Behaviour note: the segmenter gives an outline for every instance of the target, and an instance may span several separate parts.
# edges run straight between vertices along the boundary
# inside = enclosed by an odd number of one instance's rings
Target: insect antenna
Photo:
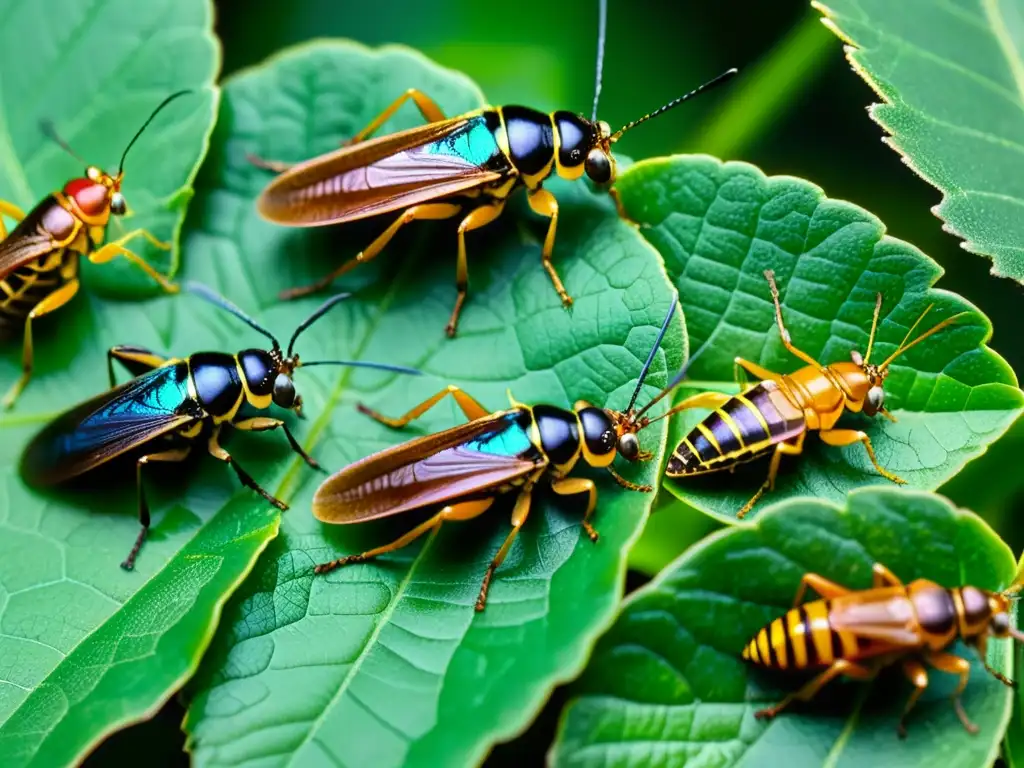
[[[625,125],[609,137],[609,142],[613,143],[620,139],[623,134],[635,127],[672,109],[686,101],[711,89],[727,81],[738,73],[738,69],[732,68],[686,94],[673,100],[640,118]]]
[[[280,346],[276,338],[266,329],[232,303],[206,286],[193,281],[185,282],[185,289],[233,315],[244,322],[252,328],[272,341],[274,350],[280,351]]]
[[[882,304],[883,297],[880,292],[876,294],[876,301],[868,343],[865,355],[862,364],[867,365],[870,359],[872,351]]]
[[[121,157],[118,170],[118,176],[122,176],[124,163],[128,152],[159,113],[162,110],[173,101],[182,96],[193,92],[187,89],[172,94],[163,100],[153,111],[127,145]]]
[[[692,365],[699,357],[707,346],[706,342],[690,357],[669,384],[664,388],[646,405],[635,415],[634,420],[638,420],[645,413],[654,405],[678,387],[686,377],[689,369]],[[673,407],[663,414],[655,418],[648,420],[645,426],[666,418],[682,409],[678,407]]]
[[[48,138],[52,140],[60,146],[64,151],[83,165],[89,164],[75,151],[71,147],[58,133],[52,120],[46,119],[40,121],[39,126],[42,133]]]
[[[924,340],[945,328],[951,325],[961,318],[969,315],[969,312],[961,312],[947,318],[919,336],[908,344],[907,340],[927,313],[931,310],[934,305],[929,305],[918,319],[911,327],[901,343],[894,353],[878,366],[880,370],[885,370],[896,358],[905,353]]]
[[[409,367],[380,363],[357,361],[335,360],[325,360],[321,361],[302,362],[298,365],[302,367],[321,366],[341,366],[366,368],[413,375],[421,375],[420,371]],[[292,359],[294,345],[301,334],[328,312],[342,301],[350,297],[351,293],[341,293],[330,298],[313,311],[297,328],[290,339],[287,349],[286,357]]]
[[[627,413],[633,409],[656,353],[659,348],[668,328],[671,319],[678,304],[678,294],[674,293],[671,305],[657,337],[643,366],[636,385],[625,411]]]
[[[607,0],[599,0],[598,38],[597,43],[597,52],[594,95],[591,122],[596,123],[597,121],[599,98],[602,90],[603,70],[607,22]]]

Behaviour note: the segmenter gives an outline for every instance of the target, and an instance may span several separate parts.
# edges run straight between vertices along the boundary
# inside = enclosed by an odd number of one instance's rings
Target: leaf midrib
[[[1011,38],[998,4],[998,0],[982,0],[981,4],[986,18],[999,45],[1000,49],[1008,64],[1016,86],[1021,105],[1024,106],[1024,63]]]

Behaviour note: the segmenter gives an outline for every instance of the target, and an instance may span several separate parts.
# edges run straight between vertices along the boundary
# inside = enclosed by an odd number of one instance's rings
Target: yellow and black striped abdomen
[[[790,402],[774,382],[764,381],[734,397],[699,423],[678,445],[669,460],[666,470],[667,476],[686,476],[721,470],[742,462],[752,460],[777,443],[792,439],[804,431],[806,426],[803,413]]]
[[[0,339],[20,334],[29,313],[36,305],[68,280],[68,275],[76,272],[78,253],[65,248],[48,253],[21,266],[0,279]]]
[[[782,670],[827,667],[840,658],[857,659],[863,648],[856,635],[849,631],[833,629],[829,617],[830,601],[818,600],[798,606],[762,628],[744,648],[741,655],[744,659],[760,666]]]

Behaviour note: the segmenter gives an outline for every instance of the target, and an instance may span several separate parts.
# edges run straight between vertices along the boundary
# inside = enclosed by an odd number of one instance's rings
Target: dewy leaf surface
[[[850,350],[865,352],[877,292],[884,298],[872,362],[879,362],[891,354],[926,307],[935,304],[917,333],[960,311],[969,315],[895,360],[885,382],[886,406],[899,419],[897,423],[846,413],[838,427],[864,430],[870,436],[881,464],[917,488],[934,489],[957,473],[967,461],[980,455],[1020,414],[1023,399],[1013,371],[986,343],[992,332],[988,319],[960,296],[932,287],[941,274],[939,266],[908,243],[886,236],[882,222],[853,204],[827,199],[819,187],[793,177],[766,177],[753,166],[701,156],[684,156],[638,162],[618,182],[624,204],[645,237],[661,252],[684,306],[695,360],[689,374],[695,388],[736,392],[733,360],[737,355],[780,374],[792,372],[805,365],[782,347],[764,270],[775,271],[782,296],[784,318],[794,344],[823,364],[850,360]],[[800,457],[785,457],[775,490],[761,504],[798,495],[842,502],[848,491],[867,484],[890,484],[873,469],[862,445],[839,448],[823,445],[812,432]],[[666,483],[673,493],[696,507],[730,522],[767,476],[767,461],[758,461],[736,471]],[[670,443],[674,446],[709,411],[691,410],[673,420]],[[681,390],[677,400],[697,390]]]
[[[651,495],[622,491],[601,471],[588,472],[598,481],[597,544],[580,535],[581,501],[538,492],[529,520],[494,581],[485,613],[473,610],[484,569],[508,531],[511,497],[474,521],[450,524],[434,536],[387,557],[314,578],[315,563],[389,542],[424,518],[413,514],[361,526],[328,526],[315,521],[309,508],[320,477],[295,463],[277,488],[292,504],[277,538],[232,602],[194,686],[186,726],[196,766],[428,766],[473,764],[495,743],[523,729],[555,684],[577,673],[594,639],[609,620],[621,593],[626,551],[652,502]],[[417,366],[426,375],[414,377],[310,369],[297,375],[310,419],[301,435],[306,446],[331,471],[392,444],[458,424],[464,417],[447,400],[403,433],[386,429],[356,411],[359,400],[389,414],[401,414],[450,383],[459,384],[488,408],[507,408],[506,388],[520,401],[570,407],[579,398],[623,408],[670,303],[671,289],[656,252],[617,218],[607,197],[591,194],[582,183],[553,189],[562,206],[554,260],[576,305],[563,310],[538,257],[546,222],[514,210],[468,239],[470,291],[456,340],[443,332],[454,298],[456,221],[411,224],[376,260],[349,273],[337,285],[356,294],[299,343],[303,358],[352,357]],[[230,80],[187,240],[190,269],[246,306],[266,305],[275,327],[291,328],[323,298],[278,304],[277,291],[310,281],[362,248],[391,220],[315,230],[289,230],[260,221],[253,201],[270,176],[246,162],[247,153],[292,162],[334,149],[411,86],[430,94],[449,115],[479,106],[481,94],[466,78],[437,68],[405,49],[319,44],[292,50]],[[673,325],[653,368],[650,387],[662,385],[685,357],[681,325]],[[653,427],[640,435],[657,459],[642,468],[619,467],[639,482],[655,482],[665,434]],[[423,123],[410,103],[382,128],[388,132]]]
[[[131,465],[77,488],[47,494],[26,488],[16,470],[25,443],[54,413],[108,388],[104,355],[110,345],[136,342],[164,351],[209,339],[201,325],[173,315],[174,302],[163,300],[145,304],[105,301],[89,290],[107,273],[110,282],[135,285],[132,268],[111,265],[88,272],[85,289],[74,303],[36,324],[37,374],[14,411],[0,416],[0,765],[74,765],[111,730],[149,715],[190,675],[211,635],[221,604],[277,530],[277,517],[246,495],[233,505],[224,506],[235,489],[222,474],[209,475],[204,490],[181,495],[151,486],[155,527],[134,574],[118,568],[137,532],[134,474]],[[0,1],[5,41],[0,58],[0,196],[27,209],[85,170],[39,131],[39,120],[48,118],[87,160],[114,171],[123,147],[156,104],[175,89],[196,89],[158,118],[127,159],[124,193],[137,215],[125,220],[126,227],[144,223],[162,238],[173,240],[212,126],[217,94],[214,82],[219,60],[209,3],[204,0],[162,0],[155,2],[48,3],[43,24],[37,4]],[[11,341],[0,359],[0,384],[5,390],[20,371],[20,343]],[[145,257],[167,256],[138,242]]]
[[[1024,101],[1024,13],[1016,0],[900,0],[829,0],[813,3],[825,15],[824,23],[848,44],[847,56],[852,65],[885,102],[871,107],[870,114],[891,136],[885,140],[902,155],[906,163],[943,193],[944,199],[934,210],[949,231],[965,239],[965,249],[992,258],[994,273],[1024,282]]]
[[[629,597],[615,625],[599,642],[563,716],[551,762],[559,768],[716,765],[722,768],[782,765],[792,768],[876,766],[945,766],[949,768],[979,768],[993,764],[1010,715],[1012,691],[985,672],[974,651],[958,644],[952,651],[971,660],[971,676],[963,698],[964,708],[981,731],[973,736],[962,727],[949,701],[956,679],[936,670],[928,670],[931,685],[907,720],[908,738],[898,739],[896,725],[910,689],[897,666],[884,671],[875,683],[831,682],[811,704],[795,706],[771,721],[756,721],[754,711],[773,704],[806,678],[751,669],[739,656],[744,645],[763,626],[790,609],[802,574],[812,571],[851,589],[870,587],[872,563],[883,563],[905,582],[925,577],[945,586],[973,585],[993,591],[1008,586],[1016,570],[1011,551],[980,518],[931,493],[865,488],[852,493],[845,507],[808,499],[787,501],[764,512],[753,526],[739,526],[716,534],[687,551],[654,581]],[[990,640],[988,662],[1007,675],[1013,670],[1010,640]]]

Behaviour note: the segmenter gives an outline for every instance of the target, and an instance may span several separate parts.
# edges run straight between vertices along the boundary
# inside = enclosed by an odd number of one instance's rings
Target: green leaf
[[[953,650],[972,660],[971,676],[962,701],[969,716],[982,730],[971,736],[959,723],[949,699],[956,678],[929,670],[931,685],[907,720],[908,738],[898,739],[896,725],[910,689],[897,666],[884,671],[875,684],[833,682],[809,705],[796,705],[770,722],[755,720],[753,712],[778,701],[800,681],[781,673],[774,676],[748,667],[738,654],[760,628],[789,609],[803,573],[814,572],[851,589],[869,588],[873,563],[883,563],[905,582],[922,577],[947,586],[972,585],[995,591],[1008,585],[1016,570],[1010,550],[980,518],[933,494],[869,488],[852,493],[845,508],[807,498],[774,505],[753,524],[731,528],[710,537],[685,553],[654,581],[629,597],[614,627],[601,639],[565,713],[552,754],[554,766],[737,765],[807,767],[942,765],[952,768],[991,766],[1010,715],[1011,691],[985,672],[974,652],[960,645]],[[1008,640],[991,640],[987,661],[1007,675],[1012,671]]]
[[[85,162],[114,173],[126,145],[157,105],[168,95],[184,88],[198,91],[168,106],[147,130],[126,159],[123,191],[132,215],[112,221],[107,232],[107,242],[142,226],[161,240],[176,244],[196,173],[206,148],[219,94],[214,83],[219,65],[219,49],[211,27],[212,9],[209,0],[154,0],[141,7],[131,0],[84,3],[73,0],[50,0],[43,23],[37,6],[17,0],[0,0],[0,18],[4,19],[5,44],[0,52],[0,71],[7,73],[0,98],[0,197],[28,211],[71,179],[82,176],[85,168],[42,131],[40,121],[51,121],[58,133]],[[103,266],[84,265],[86,287],[122,296],[160,291],[139,269],[120,259]],[[158,249],[139,237],[128,246],[163,273],[177,268],[177,253]],[[11,378],[6,355],[0,370],[0,382]]]
[[[694,388],[736,392],[733,360],[736,355],[779,373],[791,373],[804,365],[781,345],[764,270],[775,270],[782,296],[784,317],[795,345],[823,363],[850,361],[850,350],[865,351],[877,292],[884,296],[873,361],[891,354],[928,305],[935,307],[918,332],[959,311],[970,315],[895,360],[885,383],[886,405],[899,422],[846,414],[838,426],[866,431],[883,466],[917,488],[935,489],[983,451],[1019,416],[1024,400],[1010,366],[984,345],[992,333],[990,323],[980,311],[953,293],[932,288],[942,269],[913,246],[885,235],[883,223],[853,204],[827,199],[820,188],[793,177],[767,177],[751,165],[695,156],[640,161],[622,176],[617,186],[630,216],[640,224],[640,232],[661,252],[685,309],[695,360],[688,374]],[[841,502],[849,490],[864,485],[890,483],[873,469],[862,445],[840,448],[822,445],[812,433],[801,456],[784,460],[775,491],[766,495],[767,503],[801,495]],[[677,497],[728,522],[760,486],[767,474],[766,462],[754,462],[736,472],[665,483]],[[674,446],[709,411],[690,410],[674,420],[669,440]],[[677,401],[696,390],[683,389]]]
[[[891,135],[885,141],[903,156],[904,162],[943,193],[943,201],[933,209],[949,231],[965,239],[964,249],[993,258],[993,273],[1024,282],[1024,216],[1024,147],[1019,140],[1024,128],[1024,28],[1019,5],[1011,0],[981,0],[977,2],[936,4],[927,0],[829,0],[812,4],[824,14],[824,23],[848,44],[847,56],[852,66],[885,102],[871,106],[870,116]]]
[[[196,766],[328,763],[382,766],[466,765],[480,760],[492,743],[509,738],[526,726],[556,683],[574,677],[617,604],[623,585],[626,553],[650,506],[653,495],[623,491],[602,472],[575,470],[598,481],[597,544],[580,535],[581,501],[537,492],[532,513],[494,581],[486,611],[475,613],[474,602],[487,564],[509,531],[510,495],[477,520],[451,524],[421,542],[381,559],[314,578],[314,564],[389,542],[424,518],[413,514],[361,526],[324,526],[310,515],[310,500],[321,478],[296,462],[272,488],[291,503],[278,536],[232,601],[197,679],[186,725]],[[576,305],[563,310],[538,257],[546,222],[528,213],[519,220],[512,211],[469,238],[470,291],[456,340],[447,340],[443,329],[454,301],[455,221],[411,225],[379,258],[338,282],[357,294],[301,340],[303,357],[352,357],[415,365],[427,375],[409,378],[369,372],[302,371],[299,383],[311,420],[300,439],[332,471],[382,448],[462,422],[463,416],[447,400],[404,432],[385,429],[356,411],[356,402],[398,415],[453,382],[491,409],[507,408],[506,388],[520,401],[570,407],[579,398],[623,408],[670,304],[671,289],[656,252],[617,218],[608,197],[591,194],[583,184],[552,185],[562,207],[554,260]],[[246,152],[289,162],[337,148],[409,87],[421,88],[450,115],[473,109],[483,98],[470,82],[403,48],[370,49],[336,42],[293,49],[229,81],[188,236],[189,274],[222,289],[245,307],[264,305],[274,327],[291,328],[323,298],[277,304],[277,291],[314,279],[367,244],[393,217],[361,226],[292,231],[261,222],[252,203],[270,177],[246,162]],[[685,347],[680,325],[673,325],[649,377],[649,393],[681,365]],[[642,468],[620,468],[639,482],[654,482],[666,436],[654,426],[640,435],[656,459]],[[413,106],[407,104],[381,130],[391,131],[423,123]]]

